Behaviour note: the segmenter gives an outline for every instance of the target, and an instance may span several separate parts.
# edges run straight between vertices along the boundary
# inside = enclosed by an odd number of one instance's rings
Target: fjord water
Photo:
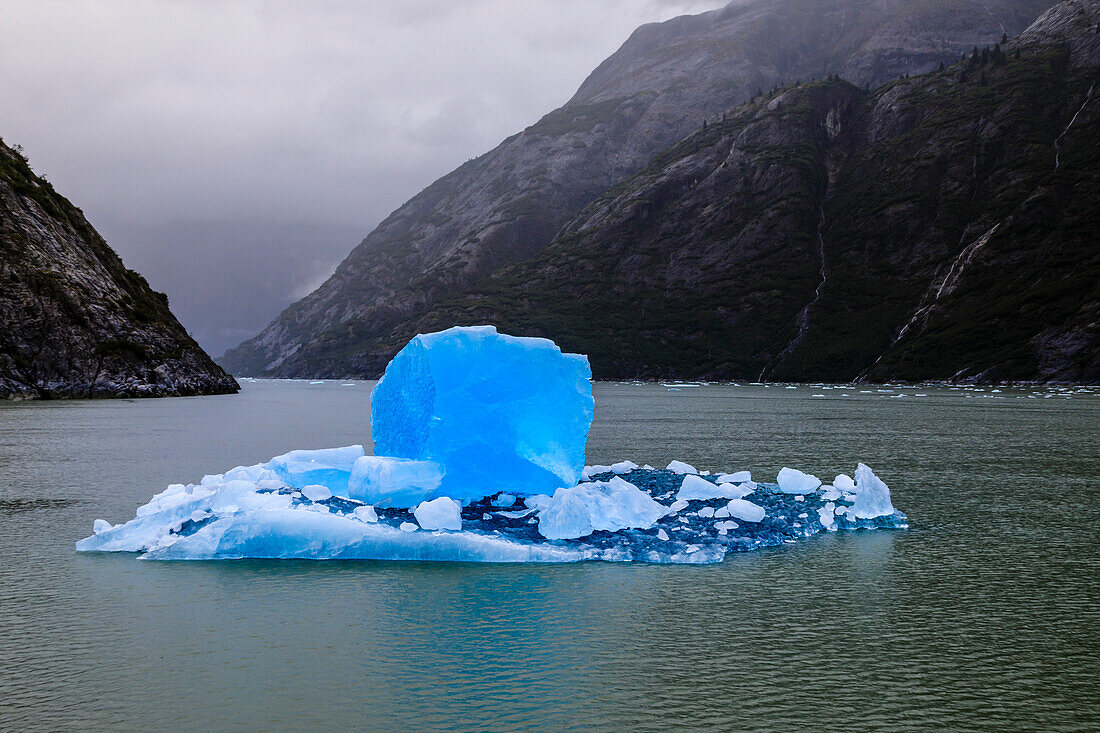
[[[1100,723],[1100,550],[1100,399],[1089,390],[839,387],[598,385],[588,463],[628,459],[662,466],[674,457],[707,469],[747,469],[768,481],[786,464],[829,478],[863,460],[891,485],[896,506],[909,514],[912,529],[827,535],[701,567],[601,564],[542,566],[357,562],[146,562],[129,555],[77,555],[72,542],[90,533],[93,518],[122,522],[164,486],[300,448],[369,443],[369,384],[256,382],[236,396],[135,401],[0,404],[0,730],[136,730],[174,726],[220,730],[342,729],[737,729],[1095,729]]]

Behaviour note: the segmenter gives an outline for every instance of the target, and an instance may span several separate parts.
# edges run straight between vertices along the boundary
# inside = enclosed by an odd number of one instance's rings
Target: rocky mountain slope
[[[866,91],[840,79],[801,84],[759,98],[661,154],[646,171],[608,192],[569,224],[549,247],[526,262],[503,269],[391,335],[379,351],[395,350],[409,334],[459,323],[490,322],[511,333],[551,335],[567,350],[588,353],[598,377],[675,376],[789,380],[1061,380],[1100,383],[1100,0],[1070,0],[1051,9],[1015,41],[976,53],[963,63]]]
[[[757,90],[837,72],[858,86],[876,86],[903,73],[918,73],[958,59],[961,53],[1022,30],[1050,3],[1046,0],[736,0],[722,10],[641,27],[618,52],[596,69],[570,102],[491,151],[438,180],[391,215],[354,250],[322,288],[292,306],[258,336],[226,354],[220,362],[237,374],[292,376],[377,376],[393,353],[393,335],[443,301],[500,268],[536,256],[569,220],[607,189],[641,170],[654,156],[710,119],[750,98]]]
[[[21,153],[0,142],[0,398],[40,398],[191,395],[236,392],[240,388],[189,336],[171,313],[165,296],[152,290],[141,275],[127,268],[75,207],[54,191],[50,184],[33,173]]]

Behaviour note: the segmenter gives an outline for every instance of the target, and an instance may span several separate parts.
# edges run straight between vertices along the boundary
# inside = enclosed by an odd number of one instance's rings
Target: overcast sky
[[[232,268],[264,255],[262,230],[283,223],[299,225],[284,249],[308,253],[291,280],[275,289],[300,295],[388,213],[439,176],[500,142],[566,101],[594,67],[617,48],[639,24],[720,7],[725,0],[382,0],[291,2],[272,0],[0,0],[5,32],[0,48],[0,137],[23,145],[33,167],[83,210],[131,265],[141,270],[185,312],[192,284],[179,267],[180,232],[169,241],[156,233],[175,222],[223,223],[226,233],[207,242],[204,265],[218,270],[217,250],[236,248],[222,269],[261,301],[248,324],[227,312],[233,338],[261,326],[290,300],[267,306],[262,286]],[[309,240],[310,225],[326,228],[316,243]],[[258,226],[256,237],[235,236],[246,226]],[[184,321],[196,334],[213,325]]]
[[[642,23],[720,6],[721,0],[363,0],[312,2],[217,0],[0,0],[5,30],[0,50],[0,137],[23,144],[34,166],[88,213],[145,223],[178,219],[275,219],[357,224],[375,222],[440,175],[493,146],[567,100],[591,70]]]

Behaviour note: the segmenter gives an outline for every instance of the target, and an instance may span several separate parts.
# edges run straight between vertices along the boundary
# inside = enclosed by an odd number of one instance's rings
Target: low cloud
[[[7,32],[0,48],[0,136],[25,146],[33,165],[90,214],[150,223],[177,219],[288,220],[363,224],[376,221],[440,175],[494,145],[568,99],[586,75],[641,23],[719,6],[721,0],[392,0],[388,2],[159,1],[0,0]]]

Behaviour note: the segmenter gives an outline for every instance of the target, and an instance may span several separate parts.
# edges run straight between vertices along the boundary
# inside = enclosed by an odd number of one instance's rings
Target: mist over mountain
[[[383,221],[316,292],[291,306],[259,335],[227,353],[220,362],[237,374],[281,376],[377,376],[395,350],[394,341],[413,322],[500,268],[535,257],[590,202],[644,168],[656,154],[757,93],[790,82],[838,74],[858,87],[876,87],[903,74],[918,74],[958,60],[961,54],[1023,31],[1049,3],[1033,0],[987,2],[822,0],[745,0],[716,11],[640,27],[620,50],[597,68],[569,103],[489,152],[441,178]]]
[[[351,247],[361,239],[362,229],[353,225],[217,221],[179,221],[162,224],[140,224],[103,220],[97,224],[104,237],[132,268],[142,273],[154,288],[168,293],[174,313],[200,345],[211,354],[219,355],[260,331],[287,306],[312,292],[330,276]]]

